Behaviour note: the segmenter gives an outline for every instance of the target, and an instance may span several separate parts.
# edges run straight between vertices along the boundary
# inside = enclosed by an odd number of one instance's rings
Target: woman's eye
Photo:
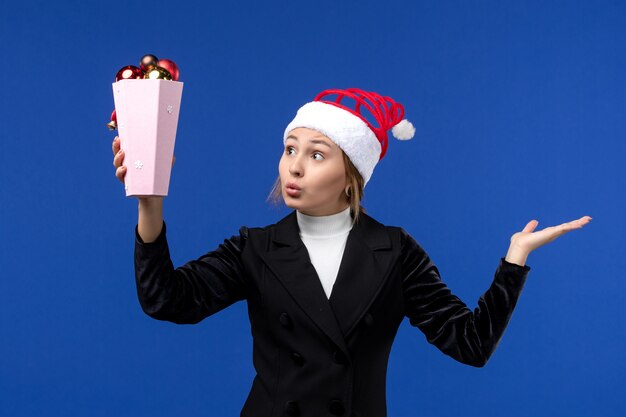
[[[318,160],[323,160],[324,158],[324,157],[321,153],[317,152],[313,154],[313,159]]]
[[[293,147],[287,147],[285,151],[287,155],[292,155],[295,151]]]

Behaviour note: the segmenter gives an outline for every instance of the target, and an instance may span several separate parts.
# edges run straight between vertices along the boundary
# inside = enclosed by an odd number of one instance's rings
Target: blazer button
[[[292,327],[292,322],[288,314],[284,312],[280,314],[279,319],[281,325],[286,328],[289,329]]]
[[[297,402],[293,401],[287,401],[285,405],[285,411],[288,416],[299,416],[300,414],[299,406],[298,406]]]
[[[338,364],[344,365],[347,363],[347,359],[345,355],[340,351],[334,351],[333,354],[333,361]]]
[[[329,412],[333,415],[340,416],[344,414],[345,412],[345,408],[343,404],[340,400],[334,400],[330,401],[328,408]]]
[[[291,357],[295,364],[301,367],[302,366],[304,365],[305,361],[305,360],[299,353],[295,352],[294,351],[291,355]]]
[[[369,313],[367,313],[364,317],[364,323],[368,326],[372,326],[374,322],[374,320],[373,316]]]

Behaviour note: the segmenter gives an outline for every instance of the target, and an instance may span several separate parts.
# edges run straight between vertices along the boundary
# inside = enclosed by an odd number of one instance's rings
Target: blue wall
[[[243,302],[191,327],[150,320],[138,306],[133,277],[133,230],[137,220],[137,199],[126,198],[112,166],[111,135],[104,126],[113,107],[111,83],[117,70],[149,52],[177,61],[185,86],[169,195],[164,202],[172,260],[178,265],[202,255],[243,226],[272,224],[290,211],[264,202],[276,176],[283,129],[299,107],[324,88],[354,86],[386,94],[403,103],[418,132],[412,142],[393,141],[366,189],[365,206],[382,223],[403,226],[426,248],[454,292],[472,306],[487,287],[512,234],[535,217],[543,227],[591,214],[594,222],[533,253],[527,263],[533,268],[517,309],[498,350],[484,369],[459,365],[427,343],[419,330],[403,323],[393,348],[388,371],[388,407],[390,416],[554,416],[625,415],[626,405],[623,395],[625,328],[624,244],[626,96],[626,3],[618,1],[515,2],[511,1],[289,1],[177,2],[127,0],[123,2],[0,2],[0,46],[3,78],[0,96],[0,266],[0,416],[237,416],[252,382],[251,337]]]

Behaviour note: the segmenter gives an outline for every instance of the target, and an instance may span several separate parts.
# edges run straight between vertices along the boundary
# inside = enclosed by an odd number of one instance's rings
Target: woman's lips
[[[293,183],[287,183],[285,188],[285,192],[290,196],[292,197],[296,197],[300,195],[301,191],[300,187]]]

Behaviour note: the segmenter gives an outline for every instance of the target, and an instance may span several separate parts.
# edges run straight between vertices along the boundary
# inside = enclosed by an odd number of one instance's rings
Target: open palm
[[[560,236],[573,230],[582,228],[593,219],[589,216],[584,216],[579,219],[555,226],[547,227],[539,231],[535,231],[538,224],[538,220],[532,220],[525,226],[523,230],[514,234],[511,238],[511,244],[506,257],[507,261],[522,265],[526,262],[526,257],[534,250],[548,243],[553,241]]]

